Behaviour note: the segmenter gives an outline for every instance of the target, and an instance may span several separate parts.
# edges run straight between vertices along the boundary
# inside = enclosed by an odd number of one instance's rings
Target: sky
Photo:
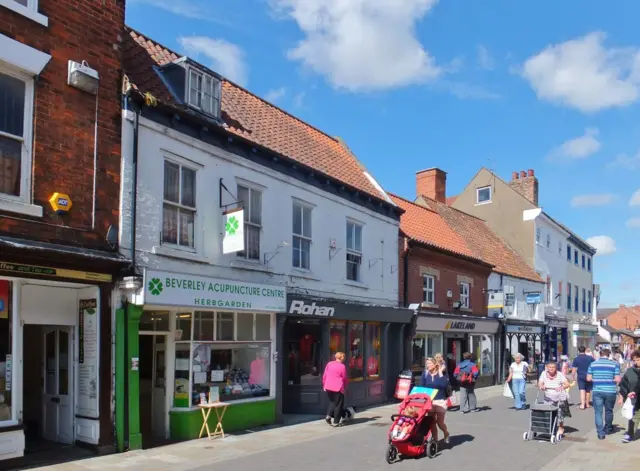
[[[515,1],[503,0],[128,0],[127,24],[168,47],[204,63],[222,75],[333,136],[340,136],[385,189],[410,199],[415,196],[415,171],[436,166],[447,172],[447,196],[458,194],[483,165],[508,181],[513,171],[534,169],[540,185],[539,202],[546,212],[599,249],[594,262],[594,281],[602,287],[601,307],[640,303],[640,253],[637,242],[640,233],[640,37],[637,33],[640,1],[562,0]]]

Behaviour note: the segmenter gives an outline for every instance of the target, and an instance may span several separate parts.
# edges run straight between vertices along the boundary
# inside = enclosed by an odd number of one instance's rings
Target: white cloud
[[[281,87],[276,89],[272,89],[267,92],[265,96],[265,100],[274,104],[286,95],[286,89],[285,87]]]
[[[605,206],[609,205],[613,203],[615,199],[615,195],[610,193],[605,193],[601,194],[591,194],[579,195],[572,198],[571,203],[571,207],[582,207],[601,206]]]
[[[612,254],[617,251],[615,240],[611,237],[601,235],[603,236],[594,236],[587,239],[587,243],[597,249],[596,256],[603,256]]]
[[[216,39],[204,36],[195,36],[191,37],[179,37],[178,42],[187,52],[195,57],[203,56],[209,60],[211,69],[219,73],[223,76],[243,86],[247,83],[248,74],[247,67],[244,61],[244,53],[241,48],[222,39]]]
[[[635,170],[640,169],[640,149],[635,155],[629,156],[625,154],[621,154],[616,157],[609,165],[611,167],[619,167],[624,168],[628,170]]]
[[[633,207],[638,206],[640,206],[640,189],[636,191],[635,191],[632,196],[629,202],[629,206]]]
[[[477,48],[478,59],[478,63],[481,68],[485,70],[493,70],[495,67],[495,61],[486,47],[480,44]]]
[[[602,32],[595,32],[582,37],[558,44],[550,45],[536,55],[529,58],[522,67],[521,74],[528,81],[540,99],[575,108],[586,113],[593,112],[608,108],[625,106],[636,102],[640,96],[640,48],[607,48],[603,45],[607,35]]]
[[[305,92],[298,92],[293,98],[293,104],[295,108],[301,108],[303,107],[306,96]]]
[[[588,128],[583,135],[566,141],[562,144],[551,151],[549,157],[551,160],[564,159],[576,160],[586,158],[600,150],[601,144],[597,137],[599,133],[598,129],[592,128]]]
[[[445,72],[424,48],[416,35],[416,26],[438,2],[438,0],[270,0],[271,7],[286,18],[293,19],[304,34],[304,38],[288,54],[290,59],[298,61],[324,77],[336,88],[342,88],[352,91],[366,91],[387,89],[434,80]]]
[[[626,222],[626,227],[629,228],[640,228],[640,217],[635,217],[628,219]]]

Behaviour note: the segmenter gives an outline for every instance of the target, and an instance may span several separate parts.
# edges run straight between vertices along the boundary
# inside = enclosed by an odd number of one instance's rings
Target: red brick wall
[[[618,310],[609,316],[607,320],[608,325],[617,329],[624,329],[633,330],[640,327],[640,307],[634,306],[621,306]]]
[[[44,206],[43,218],[35,218],[12,213],[0,213],[0,233],[26,237],[66,244],[98,247],[103,246],[108,226],[118,224],[120,173],[120,112],[121,68],[120,43],[124,26],[125,0],[39,0],[39,12],[48,17],[49,26],[45,27],[5,8],[0,7],[0,33],[51,55],[51,59],[36,82],[33,158],[32,197],[34,204]],[[68,60],[85,61],[100,74],[97,150],[96,225],[92,230],[94,158],[94,136],[96,97],[66,85]],[[59,217],[50,208],[48,198],[56,191],[68,194],[74,204],[69,215]]]
[[[440,279],[436,279],[435,290],[435,301],[438,306],[437,312],[454,312],[453,303],[459,300],[459,294],[458,275],[473,278],[470,303],[471,312],[465,311],[458,311],[462,314],[483,316],[487,316],[486,297],[485,292],[487,288],[488,278],[491,272],[489,268],[432,250],[425,248],[413,246],[409,252],[408,261],[408,287],[406,304],[404,297],[404,269],[405,261],[403,255],[404,240],[399,241],[400,250],[399,281],[400,305],[405,306],[414,303],[421,303],[423,299],[423,285],[421,273],[421,267],[429,267],[440,271]],[[454,297],[447,299],[447,292],[450,288]]]

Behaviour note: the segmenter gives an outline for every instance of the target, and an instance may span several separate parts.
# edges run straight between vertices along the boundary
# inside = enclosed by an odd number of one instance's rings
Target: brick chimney
[[[416,193],[418,197],[422,195],[435,200],[446,205],[446,173],[440,169],[436,168],[432,168],[416,172]]]
[[[511,181],[509,182],[509,186],[526,198],[536,206],[538,206],[538,200],[539,184],[532,168],[527,171],[513,172]]]

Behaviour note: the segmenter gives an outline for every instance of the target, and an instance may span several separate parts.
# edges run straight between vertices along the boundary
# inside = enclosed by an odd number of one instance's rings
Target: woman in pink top
[[[326,417],[326,421],[329,425],[336,426],[340,426],[342,417],[344,404],[344,396],[348,382],[347,371],[345,364],[344,366],[345,355],[342,351],[335,354],[335,360],[328,363],[325,368],[323,376],[323,388],[327,393],[329,404]]]

